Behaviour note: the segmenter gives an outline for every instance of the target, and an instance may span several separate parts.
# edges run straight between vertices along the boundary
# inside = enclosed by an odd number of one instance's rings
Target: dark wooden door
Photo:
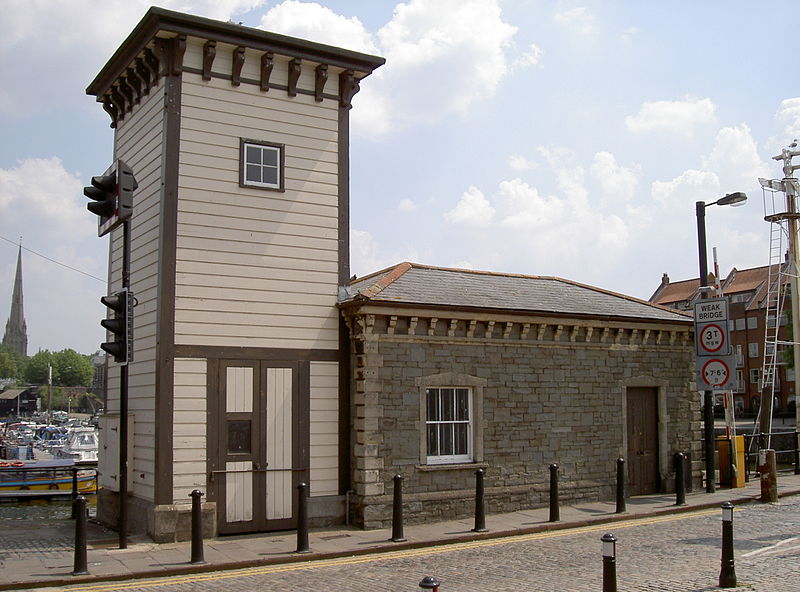
[[[658,448],[657,388],[627,388],[627,424],[628,446],[628,471],[627,488],[628,494],[634,496],[655,493],[659,492]]]

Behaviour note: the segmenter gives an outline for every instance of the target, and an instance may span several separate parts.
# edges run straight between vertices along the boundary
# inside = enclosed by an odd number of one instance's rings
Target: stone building
[[[553,277],[536,277],[445,269],[405,263],[354,282],[340,305],[351,333],[354,388],[352,394],[353,520],[367,527],[387,526],[391,518],[391,476],[403,475],[407,520],[418,521],[467,515],[471,512],[476,468],[484,469],[489,511],[509,511],[544,504],[548,498],[549,464],[559,464],[562,498],[566,501],[613,499],[617,457],[627,458],[627,483],[629,495],[666,491],[674,486],[672,459],[676,452],[689,452],[699,460],[699,402],[693,380],[694,359],[692,317],[639,300]]]

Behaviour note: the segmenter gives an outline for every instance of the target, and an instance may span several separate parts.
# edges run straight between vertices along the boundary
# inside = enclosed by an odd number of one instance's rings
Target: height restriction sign
[[[719,357],[698,358],[698,368],[697,385],[699,390],[728,390],[733,381],[733,356],[721,356]]]

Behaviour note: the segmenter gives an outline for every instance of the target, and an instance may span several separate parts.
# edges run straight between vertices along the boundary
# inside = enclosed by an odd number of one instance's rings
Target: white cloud
[[[743,191],[757,186],[757,177],[768,177],[774,172],[774,168],[763,161],[759,155],[757,145],[748,126],[743,124],[735,127],[727,127],[720,129],[716,137],[714,146],[708,156],[703,159],[704,168],[716,172],[720,178],[724,192],[737,191]]]
[[[670,181],[656,181],[652,183],[651,192],[654,198],[664,206],[675,205],[682,210],[687,208],[696,201],[708,201],[710,196],[714,196],[719,193],[720,181],[716,173],[702,170],[690,169]]]
[[[575,33],[582,35],[590,35],[597,32],[597,24],[595,15],[586,7],[577,7],[566,11],[555,14],[554,19],[556,23],[566,28]]]
[[[783,132],[785,136],[783,143],[787,144],[796,139],[800,139],[800,96],[783,100],[776,115],[777,120],[784,126]]]
[[[618,164],[614,155],[604,151],[595,154],[594,161],[591,166],[591,172],[593,177],[598,183],[603,193],[607,196],[627,203],[633,199],[637,183],[637,170],[627,168]]]
[[[716,122],[716,105],[708,98],[701,99],[687,96],[684,100],[676,101],[656,101],[643,103],[638,113],[634,116],[625,117],[626,128],[633,133],[662,132],[692,136],[699,126],[710,124]]]
[[[540,47],[535,44],[531,44],[527,52],[524,53],[512,63],[512,69],[520,69],[533,66],[541,66],[541,59],[544,52]]]
[[[539,166],[537,162],[529,159],[521,155],[513,155],[509,157],[508,162],[509,166],[514,170],[521,171],[530,170],[535,168]]]
[[[266,30],[294,36],[351,50],[371,54],[379,53],[372,36],[357,17],[347,17],[337,14],[330,9],[314,2],[301,2],[297,0],[286,0],[272,8],[262,16],[259,27]]]
[[[418,209],[418,205],[411,199],[405,198],[400,201],[397,207],[397,210],[404,213],[410,213],[415,211]]]
[[[445,220],[450,223],[455,224],[465,224],[471,226],[485,226],[490,223],[495,213],[495,209],[490,204],[481,191],[472,185],[462,195],[459,201],[454,208],[445,214]]]
[[[625,29],[621,35],[621,39],[623,43],[632,43],[639,38],[641,32],[639,28],[635,27],[630,27]]]

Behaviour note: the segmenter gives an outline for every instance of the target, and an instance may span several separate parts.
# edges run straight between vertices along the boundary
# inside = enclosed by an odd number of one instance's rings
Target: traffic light
[[[101,348],[113,357],[116,362],[123,364],[133,361],[133,294],[126,288],[112,295],[101,297],[101,302],[110,309],[109,313],[110,318],[103,319],[100,323],[112,336],[112,341],[102,343]]]
[[[84,188],[84,195],[93,201],[87,204],[87,209],[98,216],[98,236],[103,236],[131,217],[133,202],[133,192],[137,189],[138,185],[131,168],[121,160],[117,160],[103,175],[92,177],[91,185]]]

